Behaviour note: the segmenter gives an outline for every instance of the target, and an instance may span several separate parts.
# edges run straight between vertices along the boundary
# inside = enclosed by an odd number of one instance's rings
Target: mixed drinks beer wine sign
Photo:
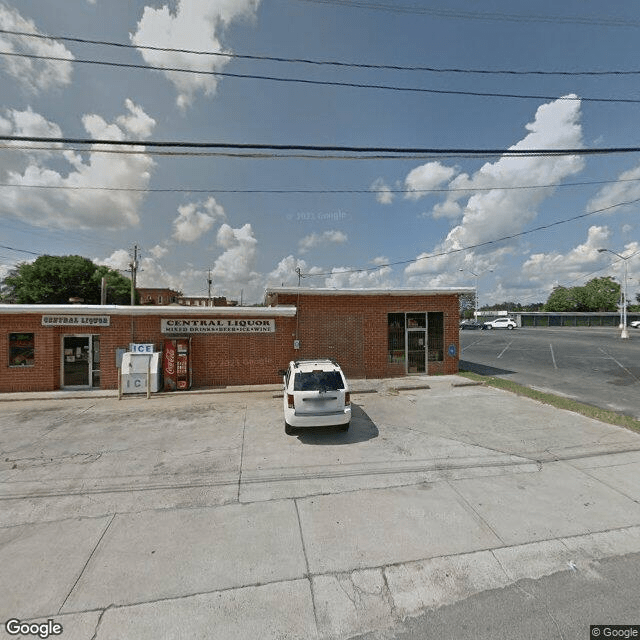
[[[202,333],[271,333],[275,332],[275,320],[271,319],[237,319],[226,318],[222,319],[161,319],[161,330],[163,334],[170,335],[178,335]]]

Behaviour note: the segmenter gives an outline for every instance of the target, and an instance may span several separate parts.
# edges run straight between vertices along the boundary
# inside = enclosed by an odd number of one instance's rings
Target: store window
[[[9,367],[34,366],[34,333],[9,333]]]
[[[404,364],[405,360],[405,313],[392,313],[388,315],[388,363]]]
[[[444,358],[444,316],[443,312],[428,312],[427,331],[428,361],[435,362],[441,362]]]

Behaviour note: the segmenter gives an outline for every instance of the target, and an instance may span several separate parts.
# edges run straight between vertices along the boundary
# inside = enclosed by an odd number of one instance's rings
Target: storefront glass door
[[[84,336],[63,336],[62,387],[84,387],[88,388],[92,387],[96,377],[93,363],[96,356],[96,345],[92,343],[92,336],[88,335]],[[99,372],[97,378],[99,385]],[[99,350],[99,341],[97,344]]]

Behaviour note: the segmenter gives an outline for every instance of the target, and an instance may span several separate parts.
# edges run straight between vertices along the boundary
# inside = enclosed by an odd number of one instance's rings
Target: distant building
[[[237,306],[237,301],[233,301],[227,300],[224,296],[208,298],[207,296],[181,296],[178,300],[178,304],[185,306],[194,306],[209,307],[213,306],[218,307]]]
[[[137,288],[139,299],[141,305],[149,305],[160,306],[175,305],[205,307],[216,307],[237,306],[237,301],[228,300],[223,296],[209,298],[208,296],[185,296],[179,291],[168,288]]]
[[[167,288],[140,288],[136,288],[139,295],[139,300],[141,305],[159,305],[161,306],[173,304],[177,304],[179,300],[182,296],[182,292]]]

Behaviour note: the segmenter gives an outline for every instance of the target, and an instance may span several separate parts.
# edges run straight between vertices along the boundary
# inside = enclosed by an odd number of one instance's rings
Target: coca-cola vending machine
[[[177,339],[165,339],[164,344],[163,367],[164,381],[164,391],[185,390],[191,388],[190,338],[179,338]]]

